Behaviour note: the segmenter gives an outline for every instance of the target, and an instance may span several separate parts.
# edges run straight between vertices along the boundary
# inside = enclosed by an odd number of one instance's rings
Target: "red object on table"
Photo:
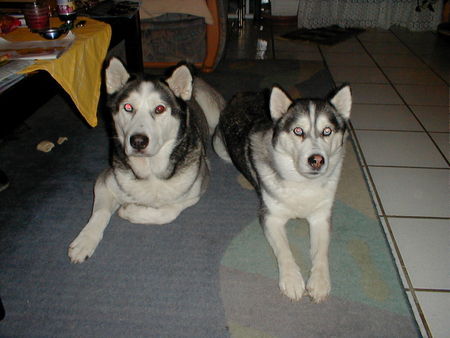
[[[5,15],[0,15],[0,33],[8,33],[20,26],[20,20],[11,16]]]

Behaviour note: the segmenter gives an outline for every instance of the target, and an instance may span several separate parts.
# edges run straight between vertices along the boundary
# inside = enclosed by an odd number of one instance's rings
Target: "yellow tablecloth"
[[[84,27],[76,28],[72,31],[76,38],[71,47],[62,55],[57,60],[38,60],[33,64],[22,71],[22,73],[27,73],[38,70],[46,70],[59,83],[70,96],[82,115],[91,126],[95,127],[97,124],[97,109],[100,96],[101,80],[102,82],[101,73],[104,60],[108,49],[111,36],[111,28],[108,24],[89,18],[81,18],[88,22]],[[45,40],[37,34],[33,34],[26,28],[20,28],[4,36],[7,39],[12,41]],[[51,18],[51,26],[59,26],[61,23],[58,18]]]

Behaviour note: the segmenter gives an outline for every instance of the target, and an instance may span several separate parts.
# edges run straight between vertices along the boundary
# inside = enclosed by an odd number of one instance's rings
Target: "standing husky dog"
[[[278,262],[279,276],[279,287],[286,296],[293,300],[300,300],[305,290],[305,284],[299,269],[290,250],[285,228],[286,222],[291,218],[306,218],[310,226],[312,267],[311,274],[306,288],[314,302],[322,302],[330,293],[330,282],[328,262],[328,253],[331,211],[343,161],[344,149],[344,141],[347,135],[346,123],[350,116],[351,104],[350,87],[344,86],[329,100],[300,99],[293,101],[278,87],[273,87],[269,98],[262,93],[255,94],[245,93],[236,95],[222,113],[213,140],[214,150],[225,160],[231,160],[256,189],[260,200],[260,221]]]
[[[113,158],[112,167],[104,171],[97,179],[94,191],[94,204],[91,218],[75,240],[69,246],[68,254],[72,262],[81,263],[93,254],[113,213],[117,210],[119,215],[133,223],[156,224],[163,224],[171,222],[185,209],[197,203],[206,188],[209,177],[209,170],[205,152],[205,145],[209,136],[208,127],[213,131],[225,102],[220,95],[199,78],[193,78],[187,66],[183,65],[177,67],[166,81],[159,81],[144,77],[132,77],[118,59],[112,58],[105,73],[107,94],[109,94],[109,107],[112,113],[116,136],[114,140],[116,149]]]

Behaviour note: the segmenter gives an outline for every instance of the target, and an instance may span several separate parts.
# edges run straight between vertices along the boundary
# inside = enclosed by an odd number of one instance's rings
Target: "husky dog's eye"
[[[128,103],[125,103],[123,107],[126,112],[133,112],[134,109],[132,105]]]
[[[294,134],[298,136],[303,136],[304,134],[304,133],[303,129],[299,127],[295,127],[293,130]]]
[[[156,106],[154,111],[155,111],[156,114],[160,114],[163,113],[166,109],[167,108],[163,105],[160,105]]]
[[[325,136],[330,136],[332,133],[332,129],[330,127],[326,127],[322,132],[322,135]]]

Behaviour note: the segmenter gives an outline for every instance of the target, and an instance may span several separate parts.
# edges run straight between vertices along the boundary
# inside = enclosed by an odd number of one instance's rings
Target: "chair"
[[[226,7],[227,1],[217,0],[205,0],[214,20],[213,24],[206,24],[204,18],[187,14],[173,13],[169,13],[153,18],[141,19],[141,35],[144,65],[145,67],[154,68],[166,68],[174,65],[183,60],[193,64],[201,70],[205,72],[212,72],[221,59],[224,50],[226,39],[226,32],[227,16]]]

